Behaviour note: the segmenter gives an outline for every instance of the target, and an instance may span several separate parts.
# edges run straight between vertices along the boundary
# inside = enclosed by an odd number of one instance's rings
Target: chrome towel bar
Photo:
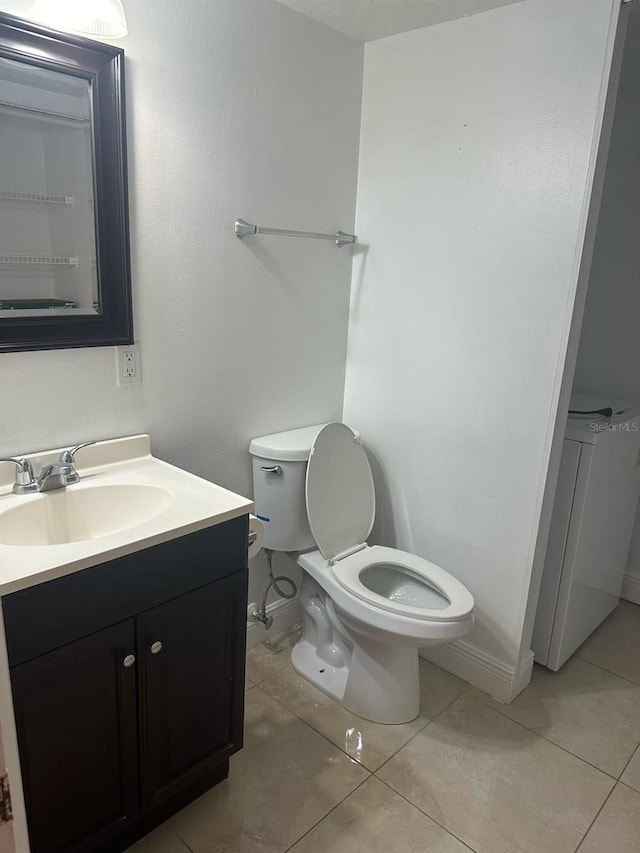
[[[335,242],[336,246],[340,248],[346,245],[355,243],[358,238],[354,235],[348,234],[340,230],[333,234],[329,233],[313,232],[301,231],[264,227],[251,224],[242,219],[236,219],[234,227],[234,233],[240,240],[248,236],[261,234],[318,239],[325,240],[331,240]]]

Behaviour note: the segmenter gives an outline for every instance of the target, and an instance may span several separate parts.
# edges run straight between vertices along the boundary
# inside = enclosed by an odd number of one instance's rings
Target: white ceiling
[[[278,0],[278,2],[359,40],[368,41],[454,19],[517,2],[522,0]]]

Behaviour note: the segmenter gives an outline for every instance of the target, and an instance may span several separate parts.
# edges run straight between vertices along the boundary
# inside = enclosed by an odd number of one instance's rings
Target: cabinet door
[[[244,689],[246,574],[242,572],[202,588],[156,608],[139,617],[139,655],[141,662],[140,727],[142,746],[141,774],[142,782],[142,808],[146,811],[202,780],[241,746]]]
[[[32,853],[49,853],[90,851],[125,828],[137,812],[136,665],[125,666],[124,659],[134,651],[134,620],[128,620],[15,667],[12,671],[13,692]]]

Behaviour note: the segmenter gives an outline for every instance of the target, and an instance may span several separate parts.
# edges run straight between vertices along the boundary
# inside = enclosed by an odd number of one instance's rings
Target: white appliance
[[[640,491],[640,406],[628,403],[578,395],[571,397],[570,409],[591,411],[607,407],[614,409],[611,417],[569,415],[565,436],[532,643],[536,661],[557,671],[619,603],[620,596]]]

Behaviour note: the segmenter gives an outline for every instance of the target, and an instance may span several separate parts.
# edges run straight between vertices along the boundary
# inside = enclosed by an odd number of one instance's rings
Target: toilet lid
[[[313,443],[307,467],[305,492],[309,524],[315,540],[324,558],[328,560],[349,549],[365,542],[372,529],[375,513],[375,495],[372,473],[364,450],[352,430],[342,423],[329,423],[320,430]]]

